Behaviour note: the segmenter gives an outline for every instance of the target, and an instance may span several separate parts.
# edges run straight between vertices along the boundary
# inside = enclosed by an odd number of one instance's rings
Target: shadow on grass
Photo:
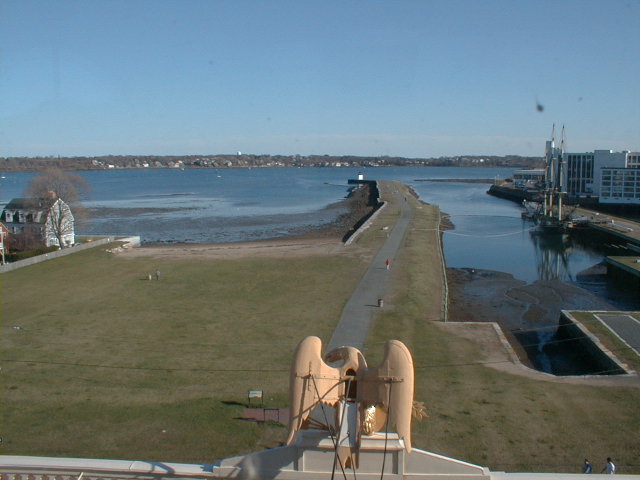
[[[221,401],[222,404],[232,406],[240,406],[245,408],[249,408],[249,407],[245,402],[231,401]]]

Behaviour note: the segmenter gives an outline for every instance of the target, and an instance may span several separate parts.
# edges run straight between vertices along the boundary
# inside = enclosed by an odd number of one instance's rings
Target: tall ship
[[[545,178],[543,192],[543,201],[539,208],[533,216],[533,218],[541,233],[565,233],[572,225],[571,221],[563,215],[563,198],[566,194],[566,189],[563,183],[565,164],[563,157],[565,146],[565,130],[563,125],[562,129],[560,146],[556,146],[555,141],[555,123],[552,130],[551,140],[546,141],[545,152]]]

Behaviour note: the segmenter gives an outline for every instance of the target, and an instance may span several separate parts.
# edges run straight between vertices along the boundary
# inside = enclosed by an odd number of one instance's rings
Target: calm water
[[[604,254],[584,246],[532,235],[532,224],[520,220],[521,209],[517,204],[487,195],[488,184],[420,181],[431,179],[493,179],[511,177],[511,169],[474,168],[419,167],[358,169],[345,168],[265,169],[179,169],[122,170],[78,172],[92,184],[92,191],[83,203],[97,212],[79,233],[140,235],[144,242],[220,242],[262,239],[294,233],[311,226],[329,223],[339,212],[322,209],[344,198],[347,193],[347,180],[362,171],[367,179],[394,179],[411,185],[424,201],[438,206],[450,215],[456,229],[444,233],[445,255],[448,266],[487,269],[505,271],[526,282],[554,278],[575,281],[577,273],[602,261]],[[20,195],[33,173],[5,173],[0,180],[0,204]],[[593,284],[592,290],[605,287]]]
[[[584,247],[572,245],[558,237],[543,237],[535,235],[533,223],[521,219],[521,209],[518,204],[487,195],[488,184],[440,183],[427,185],[417,185],[416,189],[424,201],[440,204],[442,210],[450,214],[456,229],[445,232],[444,239],[447,265],[451,267],[469,267],[507,272],[522,280],[530,282],[540,279],[560,278],[573,281],[577,273],[594,265],[602,260],[602,254]]]
[[[222,242],[264,239],[298,232],[307,228],[331,222],[340,212],[323,208],[344,198],[348,192],[347,179],[356,177],[359,170],[340,168],[278,169],[180,169],[121,170],[78,172],[92,184],[91,194],[83,203],[94,212],[88,224],[80,227],[78,231],[85,234],[122,234],[141,235],[143,242]],[[480,169],[422,168],[377,168],[364,171],[368,178],[396,179],[411,182],[416,178],[449,178],[462,173],[469,178],[493,177],[498,174],[508,176],[509,170]],[[33,173],[7,173],[0,181],[0,203],[19,196]]]

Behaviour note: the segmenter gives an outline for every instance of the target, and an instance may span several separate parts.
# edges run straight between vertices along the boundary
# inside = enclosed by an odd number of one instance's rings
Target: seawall
[[[380,198],[380,192],[377,181],[371,180],[360,180],[348,179],[348,185],[355,185],[368,186],[369,192],[368,204],[372,206],[373,208],[370,213],[361,218],[353,227],[350,231],[347,232],[343,238],[343,242],[347,245],[351,244],[360,234],[368,228],[376,217],[379,211],[385,206],[385,202],[382,202]]]
[[[571,349],[577,352],[581,352],[581,356],[585,362],[589,364],[589,370],[596,374],[603,375],[619,375],[629,373],[623,363],[618,360],[609,350],[605,348],[597,338],[593,335],[568,311],[562,310],[560,316],[558,329],[556,333],[556,339],[571,345]]]
[[[632,257],[630,256],[622,257],[606,256],[607,268],[607,276],[617,285],[627,290],[636,290],[640,294],[640,257]]]
[[[521,203],[524,201],[542,201],[541,194],[537,191],[523,190],[509,187],[505,187],[496,185],[492,185],[489,189],[487,193],[497,197],[513,201],[517,203]]]

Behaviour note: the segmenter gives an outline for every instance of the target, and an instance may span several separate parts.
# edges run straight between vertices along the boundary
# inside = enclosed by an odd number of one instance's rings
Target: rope
[[[329,431],[332,442],[334,446],[334,450],[335,452],[334,457],[334,461],[332,467],[332,471],[331,480],[334,480],[336,463],[340,463],[340,467],[344,478],[346,480],[346,473],[342,464],[339,458],[337,458],[337,452],[338,445],[332,429],[330,425],[324,407],[324,403],[320,402],[321,409],[324,417],[325,423]],[[313,382],[317,398],[320,400],[320,395],[315,380],[315,376],[311,375]],[[336,458],[339,461],[336,462]]]
[[[521,229],[517,231],[514,231],[501,234],[490,234],[486,235],[470,234],[465,234],[456,232],[452,230],[447,230],[443,232],[449,235],[454,235],[466,237],[487,238],[491,238],[508,236],[515,235],[534,230],[537,228],[535,226],[525,229]]]
[[[443,280],[443,286],[441,310],[441,321],[448,322],[448,301],[449,296],[448,285],[448,280],[446,270],[446,264],[442,244],[442,239],[440,227],[442,219],[440,209],[438,208],[436,235],[435,239],[441,261],[442,274]]]
[[[334,459],[332,469],[332,473],[331,480],[334,480],[336,462],[340,465],[344,480],[347,480],[346,473],[343,465],[339,457],[338,453],[338,449],[339,445],[336,441],[334,444]],[[341,429],[344,421],[344,417],[346,409],[342,409],[340,421],[338,427],[338,433]],[[348,392],[350,387],[351,381],[350,377],[346,386],[346,392]],[[355,467],[354,470],[353,468],[355,476]]]
[[[311,379],[312,379],[316,395],[320,403],[321,410],[325,421],[325,425],[328,429],[335,448],[336,445],[336,441],[332,430],[328,420],[324,406],[324,405],[321,401],[321,399],[314,376],[310,375]]]
[[[382,464],[380,480],[383,480],[384,471],[386,463],[387,446],[388,438],[389,423],[391,414],[391,390],[394,383],[390,382],[389,387],[387,414],[385,429],[385,438],[383,454],[383,460]]]

